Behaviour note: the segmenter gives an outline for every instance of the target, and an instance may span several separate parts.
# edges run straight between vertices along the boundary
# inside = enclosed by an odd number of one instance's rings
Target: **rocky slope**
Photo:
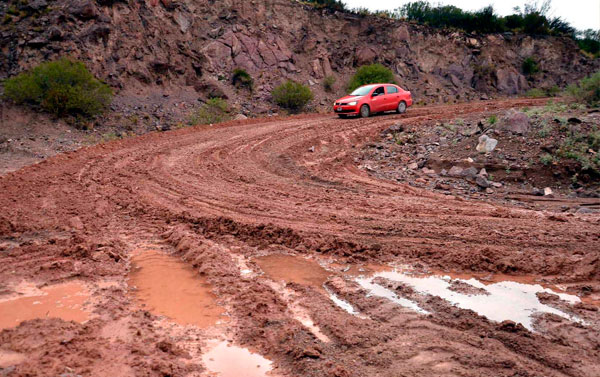
[[[271,88],[287,78],[310,84],[316,96],[313,106],[324,108],[341,93],[357,66],[378,61],[394,70],[400,84],[411,90],[418,103],[440,103],[518,94],[532,87],[562,86],[597,69],[600,64],[583,56],[571,39],[550,37],[536,38],[518,35],[467,35],[463,33],[437,30],[400,21],[315,9],[307,5],[287,0],[221,1],[193,0],[37,0],[21,1],[11,0],[0,4],[0,78],[6,78],[45,60],[67,55],[85,61],[93,72],[119,90],[112,110],[119,112],[142,112],[151,116],[147,121],[148,125],[170,122],[202,100],[212,96],[228,97],[237,110],[246,114],[265,113],[273,109],[270,99]],[[232,71],[238,67],[246,69],[255,81],[254,91],[237,90],[230,84]],[[525,77],[521,72],[521,63],[528,56],[540,62],[541,72],[532,77]],[[321,85],[323,78],[331,75],[337,78],[333,93],[326,93]]]

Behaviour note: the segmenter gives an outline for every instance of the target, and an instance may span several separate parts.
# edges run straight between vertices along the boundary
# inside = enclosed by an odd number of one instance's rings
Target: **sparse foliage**
[[[523,61],[522,66],[522,70],[525,75],[530,76],[534,74],[539,72],[539,66],[537,62],[534,58],[530,57],[528,57]]]
[[[229,107],[226,101],[220,98],[211,98],[197,110],[188,118],[188,124],[190,125],[213,124],[223,122],[232,118],[229,112]]]
[[[363,85],[371,84],[376,83],[395,83],[393,72],[391,70],[380,64],[376,63],[370,65],[362,66],[358,69],[356,73],[352,78],[347,88],[351,91]]]
[[[336,81],[336,78],[333,76],[328,76],[324,78],[323,84],[324,90],[327,92],[331,92],[333,91],[333,87]]]
[[[313,98],[313,94],[308,86],[289,80],[274,89],[272,93],[272,97],[276,104],[283,108],[287,109],[293,112],[297,112],[302,110]]]
[[[237,68],[238,69],[234,69],[232,77],[232,84],[237,87],[243,87],[249,89],[251,92],[253,88],[253,80],[249,73],[243,69]]]
[[[590,106],[600,106],[600,70],[594,74],[588,77],[581,80],[578,84],[574,84],[570,85],[567,89],[567,93],[575,99]]]
[[[108,108],[112,99],[112,91],[110,87],[98,80],[90,73],[82,62],[75,61],[65,58],[55,61],[43,63],[28,72],[22,73],[7,80],[4,84],[5,96],[18,104],[27,104],[39,107],[58,116],[72,115],[79,117],[92,117],[98,115]]]

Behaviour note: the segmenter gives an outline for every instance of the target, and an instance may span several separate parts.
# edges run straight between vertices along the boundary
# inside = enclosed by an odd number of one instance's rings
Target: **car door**
[[[386,107],[385,98],[385,91],[383,86],[378,86],[380,87],[375,88],[371,95],[371,111],[372,113],[376,112],[385,111],[385,105]]]
[[[391,86],[386,86],[386,94],[385,98],[386,102],[386,109],[387,111],[396,110],[397,106],[400,101],[400,94],[398,88],[390,85]]]

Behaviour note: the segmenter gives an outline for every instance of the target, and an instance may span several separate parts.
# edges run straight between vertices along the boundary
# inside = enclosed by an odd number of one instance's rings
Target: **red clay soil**
[[[272,252],[325,255],[343,263],[398,262],[439,270],[544,276],[553,282],[567,285],[574,294],[597,296],[600,289],[600,217],[591,215],[545,213],[462,199],[374,179],[356,167],[354,161],[361,145],[394,123],[417,124],[428,119],[450,119],[462,114],[543,104],[544,100],[507,100],[413,109],[406,114],[343,121],[328,115],[304,115],[295,117],[252,120],[183,129],[112,142],[66,153],[0,177],[0,290],[10,293],[12,285],[24,279],[42,285],[76,278],[96,287],[93,298],[95,318],[83,324],[40,318],[0,332],[0,349],[27,355],[27,359],[7,372],[16,376],[50,375],[147,376],[198,376],[204,368],[193,355],[204,347],[189,350],[190,334],[156,326],[157,317],[135,306],[126,284],[130,253],[139,248],[160,248],[183,258],[207,278],[231,318],[223,331],[235,341],[273,360],[277,376],[600,376],[600,314],[594,305],[580,304],[566,309],[586,321],[584,325],[546,314],[539,321],[540,332],[531,332],[513,323],[496,323],[434,297],[415,297],[431,315],[421,315],[376,297],[367,297],[354,282],[330,284],[335,293],[356,305],[369,319],[356,318],[337,307],[316,287],[287,284],[330,342],[324,342],[295,320],[282,297],[262,275],[253,278],[241,276],[235,256],[250,257]],[[108,331],[120,323],[120,331]]]

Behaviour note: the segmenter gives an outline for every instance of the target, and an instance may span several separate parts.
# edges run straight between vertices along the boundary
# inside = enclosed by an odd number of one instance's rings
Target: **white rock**
[[[549,196],[553,194],[553,192],[551,188],[550,187],[546,187],[545,189],[544,187],[544,196]]]
[[[498,143],[499,142],[495,139],[491,138],[486,135],[483,135],[479,137],[479,142],[476,148],[477,151],[481,153],[489,153],[493,151],[496,147]]]

